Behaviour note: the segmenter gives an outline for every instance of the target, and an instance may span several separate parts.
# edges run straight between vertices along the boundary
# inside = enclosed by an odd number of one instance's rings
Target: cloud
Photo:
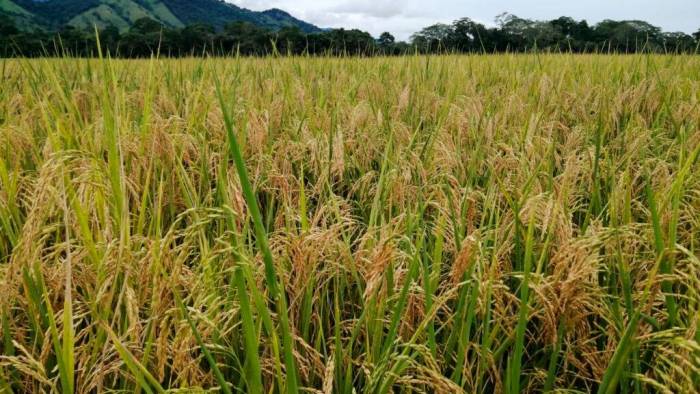
[[[370,0],[364,0],[362,1],[346,1],[331,7],[327,8],[327,11],[340,14],[354,14],[368,17],[387,18],[403,15],[404,4],[395,1],[379,0],[372,1]]]
[[[240,7],[246,8],[254,10],[261,10],[271,8],[269,5],[272,2],[263,0],[238,0],[234,1],[228,1]]]
[[[227,0],[237,5],[254,10],[262,10],[275,7],[290,12],[293,16],[325,28],[344,28],[349,29],[356,28],[370,32],[375,37],[385,31],[389,31],[400,40],[405,40],[421,28],[437,22],[448,22],[452,20],[440,14],[445,11],[438,7],[426,7],[422,0],[405,0],[401,1],[391,0],[328,0],[324,1],[314,0]]]

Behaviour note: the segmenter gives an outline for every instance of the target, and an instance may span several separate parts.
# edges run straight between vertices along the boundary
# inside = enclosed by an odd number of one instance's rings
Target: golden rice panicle
[[[700,385],[700,110],[700,60],[697,56],[504,54],[484,56],[421,56],[361,58],[301,57],[119,60],[62,58],[6,61],[0,105],[0,392],[207,391],[235,392],[538,392],[554,390],[588,392],[695,392]]]

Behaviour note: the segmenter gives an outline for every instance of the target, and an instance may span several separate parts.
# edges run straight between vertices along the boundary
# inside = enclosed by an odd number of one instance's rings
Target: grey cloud
[[[388,18],[398,16],[403,14],[402,6],[399,2],[393,1],[378,1],[365,0],[361,1],[346,1],[337,5],[336,5],[326,9],[332,13],[347,14],[354,14],[382,18]]]

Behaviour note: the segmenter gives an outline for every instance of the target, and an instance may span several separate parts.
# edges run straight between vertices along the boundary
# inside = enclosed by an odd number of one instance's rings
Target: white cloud
[[[361,1],[346,1],[331,7],[327,10],[331,12],[342,14],[353,14],[367,17],[388,18],[398,16],[402,14],[402,5],[395,1],[377,0],[365,0]]]

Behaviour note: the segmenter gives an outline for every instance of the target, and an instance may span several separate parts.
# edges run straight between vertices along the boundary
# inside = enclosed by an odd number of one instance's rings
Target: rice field
[[[0,60],[0,393],[192,392],[307,393],[517,393],[522,392],[697,393],[700,380],[700,57],[647,55],[507,55],[374,58],[78,59]]]

